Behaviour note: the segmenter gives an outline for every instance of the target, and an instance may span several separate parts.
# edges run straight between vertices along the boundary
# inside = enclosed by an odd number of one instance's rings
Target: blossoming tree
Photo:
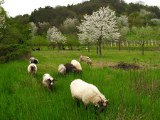
[[[97,47],[97,54],[102,55],[101,48],[102,50],[102,44],[103,44],[108,40],[114,40],[119,39],[120,35],[120,33],[118,31],[116,17],[115,12],[108,7],[102,7],[97,11],[92,13],[92,15],[86,15],[84,16],[84,20],[82,20],[82,23],[76,28],[78,28],[80,33],[78,34],[80,43],[83,43],[87,41],[96,43]]]
[[[1,5],[3,2],[4,1],[0,0],[0,43],[3,38],[4,38],[5,30],[7,26],[6,21],[6,17],[7,19],[6,13],[4,9]]]
[[[58,29],[54,26],[53,27],[48,29],[47,34],[47,38],[52,44],[57,45],[58,45],[59,49],[60,49],[63,44],[64,44],[66,39]]]
[[[38,29],[35,23],[34,22],[30,22],[31,28],[30,27],[32,39],[34,38],[37,32],[37,28]]]

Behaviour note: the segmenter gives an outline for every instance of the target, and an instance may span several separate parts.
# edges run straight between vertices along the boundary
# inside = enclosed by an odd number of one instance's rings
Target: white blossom
[[[62,34],[57,28],[53,26],[53,27],[48,29],[47,34],[47,39],[51,41],[53,43],[57,44],[61,43],[65,43],[66,38],[62,35]]]
[[[6,25],[6,14],[2,6],[0,5],[0,39],[3,38],[3,31],[6,29],[7,25]],[[0,3],[1,4],[1,3]]]
[[[32,22],[30,23],[31,27],[31,31],[32,39],[34,37],[37,32],[37,28],[38,29],[34,22]]]
[[[110,7],[102,7],[99,9],[100,10],[92,13],[94,14],[90,15],[86,15],[84,16],[84,20],[82,20],[82,22],[78,28],[80,32],[79,35],[78,33],[80,43],[83,43],[88,40],[88,41],[93,42],[97,42],[100,38],[101,36],[102,43],[104,40],[111,39],[118,39],[120,37],[120,33],[118,32],[117,23],[116,19],[115,12],[110,9],[108,8]]]
[[[121,17],[117,17],[117,22],[119,27],[126,26],[130,25],[129,24],[128,21],[128,17],[124,15],[119,16]]]

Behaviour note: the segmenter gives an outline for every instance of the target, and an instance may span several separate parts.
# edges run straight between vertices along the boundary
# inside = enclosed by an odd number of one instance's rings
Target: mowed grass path
[[[5,64],[0,64],[0,119],[5,120],[10,120],[14,119],[23,120],[136,120],[159,120],[160,118],[160,53],[155,51],[147,51],[144,56],[141,56],[140,52],[136,51],[128,53],[128,51],[107,50],[103,50],[103,56],[101,57],[97,56],[95,51],[92,51],[89,53],[85,51],[35,51],[31,55],[39,59],[38,70],[37,74],[34,77],[29,75],[27,72],[28,60],[24,60],[12,62]],[[85,108],[83,104],[77,106],[75,101],[72,99],[69,86],[72,80],[76,79],[80,78],[84,80],[97,86],[110,102],[110,104],[107,109],[103,112],[96,111],[92,105],[89,106],[87,110]],[[90,56],[93,61],[93,66],[89,66],[82,62],[83,75],[71,74],[64,76],[58,75],[57,70],[59,64],[69,62],[73,59],[78,59],[81,54]],[[128,70],[114,69],[106,66],[108,62],[114,63],[122,61],[126,62],[131,63],[135,62],[135,58],[138,59],[138,64],[145,66],[143,69],[137,70]],[[44,73],[48,73],[57,79],[53,92],[50,92],[41,85],[42,77]]]

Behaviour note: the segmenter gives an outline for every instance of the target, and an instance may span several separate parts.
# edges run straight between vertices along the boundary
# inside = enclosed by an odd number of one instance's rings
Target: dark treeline
[[[160,18],[160,9],[156,6],[145,6],[137,3],[137,4],[132,3],[128,4],[126,3],[122,0],[90,0],[89,2],[85,2],[75,5],[68,5],[67,7],[63,6],[58,6],[54,8],[48,6],[44,8],[39,8],[38,10],[34,10],[31,14],[30,17],[30,21],[34,22],[34,23],[38,24],[38,22],[49,22],[51,26],[55,25],[53,26],[59,27],[63,22],[66,18],[78,18],[79,20],[82,19],[84,14],[90,14],[94,11],[97,11],[100,7],[104,6],[108,6],[115,11],[116,11],[117,16],[124,15],[130,16],[131,15],[137,13],[135,12],[140,12],[141,9],[144,9],[150,12],[152,12],[152,18]]]

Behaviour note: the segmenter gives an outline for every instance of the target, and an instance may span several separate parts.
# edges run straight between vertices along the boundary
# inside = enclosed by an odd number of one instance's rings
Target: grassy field
[[[91,50],[90,54],[86,51],[46,51],[34,51],[31,55],[39,59],[38,70],[37,74],[33,77],[27,73],[28,59],[19,61],[11,62],[7,64],[0,64],[0,119],[3,120],[61,120],[132,120],[160,120],[160,51],[147,51],[143,57],[140,51],[136,51],[130,52],[123,50],[124,51],[110,50],[103,50],[103,56],[101,57],[97,56],[95,51]],[[84,80],[97,86],[110,102],[110,104],[107,109],[103,112],[95,111],[94,107],[90,105],[87,110],[85,108],[83,104],[77,106],[75,101],[72,99],[69,87],[71,81],[78,78],[80,78]],[[76,74],[69,74],[65,76],[60,76],[57,72],[57,68],[59,64],[69,62],[73,59],[78,59],[81,54],[90,56],[93,62],[93,66],[89,66],[82,62],[83,73],[82,75]],[[48,73],[57,79],[53,92],[50,92],[45,88],[41,85],[42,77],[44,73]],[[113,64],[120,62],[121,61],[131,63],[136,63],[142,66],[142,68],[138,70],[129,70],[117,69],[108,67],[108,65]]]

